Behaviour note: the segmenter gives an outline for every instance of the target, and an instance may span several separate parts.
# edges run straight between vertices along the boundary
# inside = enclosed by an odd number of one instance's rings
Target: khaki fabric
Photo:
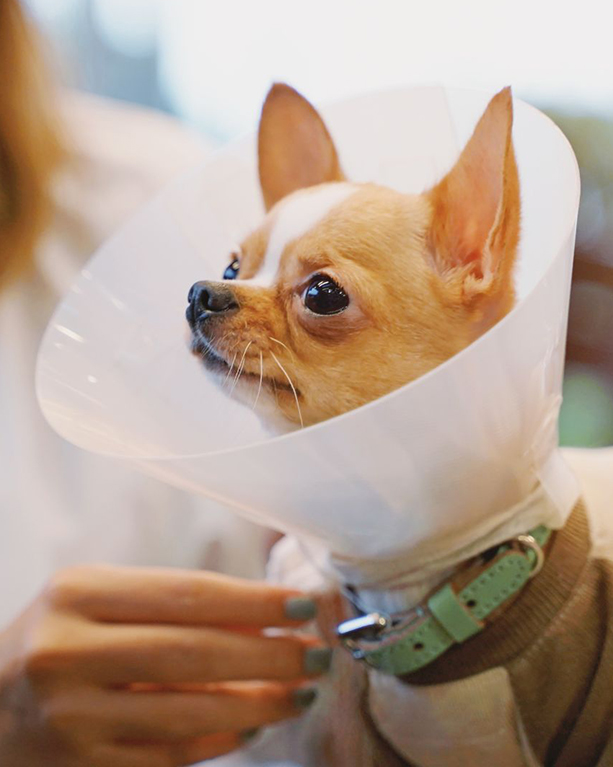
[[[604,559],[590,557],[590,538],[585,508],[579,503],[564,529],[556,533],[551,543],[545,567],[506,611],[480,635],[452,649],[431,666],[403,680],[409,685],[438,685],[480,674],[494,667],[503,667],[508,673],[527,739],[538,761],[546,767],[613,767],[613,563]],[[408,765],[380,741],[381,757],[377,764]]]
[[[563,529],[552,536],[543,570],[484,632],[445,654],[432,666],[402,681],[390,676],[382,687],[380,675],[369,671],[340,648],[334,655],[333,671],[318,682],[320,696],[311,710],[297,722],[276,727],[245,755],[245,761],[223,758],[218,763],[233,767],[259,764],[307,767],[510,767],[613,767],[613,644],[613,448],[598,450],[564,450],[564,457],[579,479],[585,503],[577,506]],[[304,553],[299,542],[289,537],[278,543],[273,580],[289,586],[323,592],[331,585]],[[333,642],[333,627],[346,616],[331,596],[328,608],[320,610],[321,630]]]

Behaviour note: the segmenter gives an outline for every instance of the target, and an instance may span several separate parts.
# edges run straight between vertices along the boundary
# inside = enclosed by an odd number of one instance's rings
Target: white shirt
[[[0,467],[0,629],[8,623],[32,600],[53,572],[66,565],[90,562],[214,569],[237,575],[259,577],[264,572],[264,530],[235,517],[233,513],[206,499],[190,495],[143,476],[118,462],[81,451],[58,437],[45,422],[35,398],[34,383],[35,360],[41,337],[54,307],[95,248],[140,205],[176,175],[203,161],[209,150],[202,140],[165,115],[80,94],[65,94],[63,107],[74,156],[56,187],[57,216],[40,245],[34,274],[0,295]]]

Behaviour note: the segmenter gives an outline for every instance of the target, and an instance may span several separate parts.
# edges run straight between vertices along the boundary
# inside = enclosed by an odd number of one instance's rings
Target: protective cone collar
[[[50,424],[64,437],[84,449],[126,459],[158,479],[219,499],[250,518],[282,530],[325,541],[332,551],[350,556],[379,557],[410,551],[418,558],[441,541],[471,537],[501,522],[494,512],[512,507],[540,484],[553,488],[555,516],[564,517],[570,498],[558,479],[565,473],[557,452],[557,417],[560,403],[569,291],[580,183],[575,158],[564,136],[546,116],[515,99],[514,140],[521,181],[523,213],[517,284],[519,300],[512,312],[478,341],[427,375],[366,406],[313,427],[278,437],[269,437],[249,408],[228,399],[208,378],[188,349],[184,312],[188,287],[198,279],[219,279],[235,243],[261,220],[263,212],[257,178],[254,139],[232,146],[161,195],[103,247],[86,267],[54,315],[41,346],[37,376],[38,399]],[[354,181],[376,181],[406,192],[421,192],[450,169],[492,94],[427,86],[363,96],[322,109],[348,178]]]

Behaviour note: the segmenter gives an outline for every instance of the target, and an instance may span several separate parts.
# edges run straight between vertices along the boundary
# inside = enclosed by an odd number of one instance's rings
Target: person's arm
[[[244,743],[244,734],[253,728],[297,715],[315,694],[298,688],[328,668],[329,652],[316,638],[285,635],[265,636],[266,627],[293,628],[314,614],[314,603],[294,590],[202,572],[110,567],[76,567],[59,572],[41,595],[18,620],[0,635],[0,763],[5,767],[159,767],[187,765],[231,751]]]

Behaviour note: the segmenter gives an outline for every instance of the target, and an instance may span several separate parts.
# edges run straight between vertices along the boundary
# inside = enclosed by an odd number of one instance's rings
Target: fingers
[[[245,745],[244,739],[238,733],[222,733],[209,736],[171,747],[170,751],[173,765],[194,765],[205,760],[224,755]]]
[[[206,737],[180,743],[115,743],[103,746],[100,750],[100,754],[95,763],[96,767],[107,767],[111,766],[116,767],[187,767],[203,761],[227,754],[245,745],[245,741],[239,733],[218,733]]]
[[[167,748],[162,748],[158,745],[137,745],[114,743],[104,743],[91,746],[83,752],[83,757],[91,767],[138,767],[177,767],[182,763],[173,761],[173,756]]]
[[[236,684],[215,686],[210,692],[192,693],[138,693],[119,691],[98,691],[56,702],[54,716],[56,721],[69,722],[71,728],[96,733],[106,739],[128,743],[152,741],[178,743],[189,742],[222,732],[245,732],[296,716],[303,711],[307,691],[303,688],[294,688],[279,684]]]
[[[49,589],[50,598],[58,605],[75,611],[94,620],[119,623],[157,623],[187,625],[239,625],[265,627],[293,626],[314,617],[316,608],[312,600],[299,592],[259,582],[255,582],[207,572],[157,568],[127,568],[106,566],[67,568],[57,573]]]
[[[191,742],[170,744],[164,743],[106,743],[95,747],[86,755],[87,763],[91,767],[161,767],[187,767],[202,761],[224,755],[245,745],[239,733],[220,733],[195,740]]]
[[[328,670],[332,652],[312,638],[293,636],[268,636],[209,628],[153,626],[96,626],[81,638],[81,645],[70,657],[71,673],[104,686],[119,686],[134,683],[181,684],[244,680],[296,680],[321,674]]]
[[[78,695],[67,692],[56,698],[46,711],[46,719],[63,742],[72,742],[77,752],[84,756],[91,767],[167,767],[192,764],[227,753],[246,744],[251,733],[264,726],[298,715],[315,700],[315,688],[299,688],[278,683],[236,683],[209,685],[207,692],[133,692],[86,689]]]

